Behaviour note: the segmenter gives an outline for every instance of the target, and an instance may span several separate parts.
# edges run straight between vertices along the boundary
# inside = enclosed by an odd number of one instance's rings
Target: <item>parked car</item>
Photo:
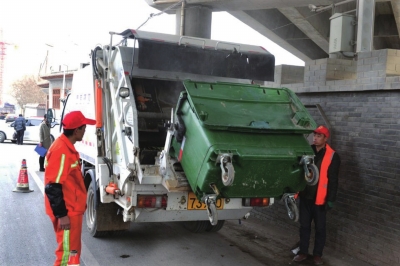
[[[5,122],[7,123],[14,122],[15,120],[18,116],[19,115],[13,114],[7,114],[5,118]]]
[[[6,117],[8,113],[0,113],[0,120],[5,120]]]
[[[39,127],[44,118],[40,117],[28,117],[30,118],[26,118],[26,129],[24,133],[24,141],[27,141],[35,143],[39,143],[40,141],[39,131]],[[6,140],[9,140],[14,143],[16,142],[16,138],[12,137],[15,131],[14,126],[14,122],[13,122],[9,124],[0,124],[0,143],[2,143]],[[51,126],[51,127],[55,129],[51,129],[51,138],[52,142],[53,142],[55,138],[54,136],[58,137],[60,134],[58,131],[58,127],[54,128],[58,123],[57,122],[53,122]]]

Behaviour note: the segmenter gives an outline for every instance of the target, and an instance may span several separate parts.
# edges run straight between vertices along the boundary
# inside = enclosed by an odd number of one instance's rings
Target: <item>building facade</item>
[[[65,73],[61,72],[52,73],[40,77],[43,81],[38,84],[43,90],[47,95],[47,108],[54,109],[55,111],[55,118],[60,119],[62,111],[63,105],[61,100],[66,98],[68,92],[71,88],[72,83],[73,71],[69,71]]]

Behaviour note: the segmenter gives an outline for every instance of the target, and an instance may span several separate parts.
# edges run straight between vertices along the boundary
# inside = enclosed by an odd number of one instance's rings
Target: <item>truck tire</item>
[[[211,232],[216,232],[220,230],[223,226],[225,222],[225,220],[219,220],[217,224],[214,226],[210,223],[208,223],[208,225],[206,229],[206,231]]]
[[[211,225],[209,221],[185,221],[187,222],[183,222],[183,226],[189,231],[193,233],[201,233],[205,231],[208,227],[208,225]]]
[[[90,234],[94,237],[102,237],[107,236],[123,231],[128,230],[130,226],[130,222],[123,222],[123,219],[121,215],[117,215],[119,207],[116,203],[106,203],[106,204],[99,202],[97,209],[94,199],[94,193],[97,193],[97,198],[101,197],[99,191],[94,190],[93,180],[89,187],[87,197],[87,209],[85,213],[85,217],[87,228]]]

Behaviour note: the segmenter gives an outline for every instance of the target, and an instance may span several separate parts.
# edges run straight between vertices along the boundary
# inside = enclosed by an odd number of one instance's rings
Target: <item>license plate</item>
[[[188,198],[188,202],[187,209],[190,210],[206,210],[206,204],[199,201],[198,201],[196,196],[193,192],[189,192]],[[220,198],[221,199],[217,199],[216,204],[217,209],[223,209],[223,204],[224,200]]]

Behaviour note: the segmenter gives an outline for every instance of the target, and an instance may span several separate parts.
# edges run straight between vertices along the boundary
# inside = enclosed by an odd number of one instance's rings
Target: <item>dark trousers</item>
[[[18,145],[22,145],[23,144],[24,130],[20,130],[18,131],[17,132],[17,143]]]
[[[44,165],[45,157],[39,156],[39,160],[40,170],[43,170],[44,169]]]
[[[326,240],[326,214],[325,205],[315,205],[315,200],[311,200],[303,198],[300,198],[300,249],[299,253],[304,254],[308,254],[309,245],[311,233],[311,224],[314,220],[315,228],[315,237],[313,253],[314,256],[322,256]]]

